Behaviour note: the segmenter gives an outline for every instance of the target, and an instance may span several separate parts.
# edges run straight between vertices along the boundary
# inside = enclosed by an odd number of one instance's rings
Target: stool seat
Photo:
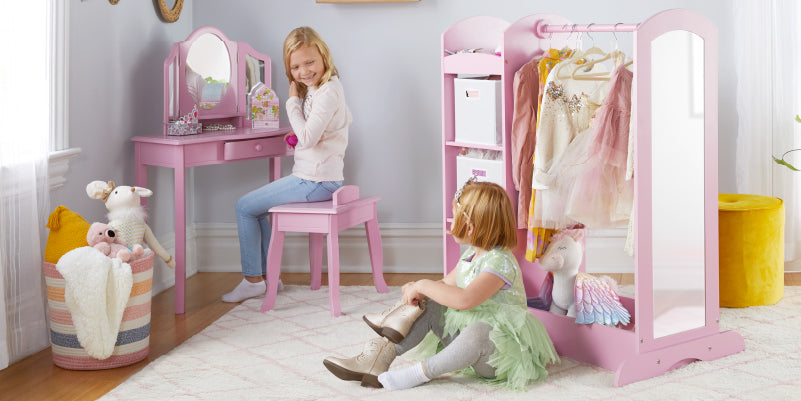
[[[720,307],[743,307],[775,304],[783,297],[784,277],[784,231],[785,213],[782,199],[767,196],[743,194],[719,194],[719,271]]]
[[[272,215],[272,236],[268,251],[267,266],[267,292],[261,309],[263,313],[274,308],[277,292],[277,287],[285,232],[309,232],[309,250],[311,277],[311,288],[315,290],[321,287],[322,235],[327,233],[328,275],[330,311],[332,316],[341,316],[339,302],[339,256],[338,233],[359,224],[365,224],[374,285],[379,293],[388,293],[388,288],[383,277],[383,255],[382,244],[377,221],[376,204],[380,197],[360,198],[358,186],[343,186],[334,193],[331,201],[286,204],[274,207],[269,210]]]

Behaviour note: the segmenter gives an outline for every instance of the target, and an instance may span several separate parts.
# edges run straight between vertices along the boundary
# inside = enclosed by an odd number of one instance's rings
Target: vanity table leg
[[[140,143],[135,143],[135,168],[134,172],[135,176],[134,185],[140,187],[147,188],[147,166],[143,163],[142,158],[142,152]],[[146,206],[147,197],[141,197],[140,202],[142,206]]]
[[[185,311],[185,287],[186,273],[185,269],[186,243],[185,193],[185,171],[183,146],[176,156],[174,172],[175,197],[174,201],[175,217],[175,254],[176,258],[175,275],[175,314],[183,314]]]

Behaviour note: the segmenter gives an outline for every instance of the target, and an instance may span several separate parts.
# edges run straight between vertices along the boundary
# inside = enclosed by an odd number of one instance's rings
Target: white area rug
[[[746,351],[710,362],[696,362],[658,377],[617,388],[613,387],[614,373],[598,367],[563,358],[560,364],[550,367],[546,381],[530,386],[528,392],[514,392],[486,385],[472,378],[456,374],[439,378],[420,387],[398,392],[360,387],[358,383],[339,380],[325,369],[322,362],[326,356],[350,357],[361,352],[363,343],[376,335],[361,319],[364,313],[380,311],[394,303],[400,296],[400,287],[390,287],[390,294],[378,294],[373,287],[342,287],[340,295],[343,316],[334,319],[329,315],[327,286],[313,292],[307,286],[289,286],[279,295],[275,309],[265,314],[259,312],[262,299],[246,301],[186,342],[153,362],[102,398],[106,400],[476,400],[630,400],[799,400],[801,394],[801,287],[785,287],[785,296],[777,305],[721,310],[721,330],[737,330],[745,339]],[[413,361],[399,356],[392,365],[393,369],[409,365]]]

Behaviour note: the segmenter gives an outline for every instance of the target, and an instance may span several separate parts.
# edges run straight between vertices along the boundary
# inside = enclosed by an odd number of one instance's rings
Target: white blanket
[[[132,267],[127,263],[123,263],[119,258],[110,258],[92,247],[86,246],[69,251],[61,257],[56,265],[57,270],[65,278],[65,300],[72,317],[79,342],[89,355],[97,359],[106,359],[113,353],[120,325],[133,283]]]

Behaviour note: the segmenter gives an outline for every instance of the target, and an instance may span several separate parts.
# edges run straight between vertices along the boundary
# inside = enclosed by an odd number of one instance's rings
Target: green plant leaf
[[[800,115],[796,115],[795,120],[800,123],[801,123],[801,117],[798,116]]]
[[[794,171],[801,171],[789,163],[783,160],[779,159],[774,156],[772,156],[774,161],[778,164],[781,165],[785,166],[790,169]]]

